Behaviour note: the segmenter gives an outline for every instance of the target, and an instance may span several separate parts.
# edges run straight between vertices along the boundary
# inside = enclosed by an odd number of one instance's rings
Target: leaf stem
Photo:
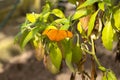
[[[95,48],[93,38],[91,38],[92,44],[92,50],[91,54],[95,60],[98,66],[101,67],[102,66],[99,61],[96,55],[95,54]]]

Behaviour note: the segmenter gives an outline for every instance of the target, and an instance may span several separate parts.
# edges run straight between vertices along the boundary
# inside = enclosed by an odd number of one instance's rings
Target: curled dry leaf
[[[51,60],[49,55],[44,55],[44,59],[43,62],[45,66],[51,73],[55,74],[59,72],[59,71],[55,66],[55,64],[54,66]]]
[[[36,53],[35,51],[35,56],[38,61],[41,61],[44,57],[44,51],[45,53],[44,48],[42,44],[43,43],[38,43],[38,45],[36,49],[35,48]]]

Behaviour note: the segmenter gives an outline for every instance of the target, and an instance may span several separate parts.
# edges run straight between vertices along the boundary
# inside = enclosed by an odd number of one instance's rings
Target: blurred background
[[[0,80],[69,80],[70,78],[71,72],[67,69],[65,65],[63,65],[64,67],[60,73],[55,75],[51,74],[50,72],[46,70],[42,62],[37,61],[34,56],[34,49],[29,45],[26,46],[25,50],[21,50],[18,44],[14,43],[14,39],[18,32],[19,32],[19,28],[22,22],[23,23],[25,21],[25,17],[26,13],[32,13],[30,12],[40,13],[43,5],[45,4],[45,0],[0,0]],[[115,73],[120,80],[120,72],[119,67],[120,69],[120,64],[115,62],[115,55],[113,52],[105,50],[101,43],[101,39],[96,42],[97,49],[97,53],[98,57],[103,65],[108,68],[112,69]],[[49,0],[54,3],[54,7],[58,7],[62,9],[66,15],[67,17],[69,14],[73,14],[75,10],[75,6],[67,2],[69,1],[65,0]],[[86,69],[89,73],[90,71],[90,66],[89,68],[90,62],[86,62],[85,65],[86,65]],[[101,76],[102,74],[98,72],[98,76],[97,80],[101,80]],[[76,80],[80,80],[79,77],[81,76],[77,76]],[[89,59],[88,61],[90,61]]]

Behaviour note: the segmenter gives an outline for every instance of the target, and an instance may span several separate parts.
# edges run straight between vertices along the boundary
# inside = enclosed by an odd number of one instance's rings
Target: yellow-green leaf
[[[61,10],[59,9],[53,9],[52,11],[52,15],[53,14],[58,17],[61,18],[65,18],[65,16]]]
[[[43,6],[42,14],[44,14],[50,11],[50,4],[48,3],[46,3],[45,6]]]
[[[105,72],[106,70],[106,68],[102,66],[97,67],[102,71]]]
[[[68,49],[67,48],[65,55],[65,61],[69,69],[73,72],[74,72],[74,69],[72,63],[72,51]]]
[[[62,59],[62,55],[61,51],[57,45],[58,44],[53,43],[55,44],[50,43],[50,55],[49,53],[50,57],[50,58],[52,62],[58,71],[59,71],[61,64]]]
[[[115,26],[120,32],[120,20],[119,22],[120,18],[119,20],[120,16],[120,9],[119,9],[115,11],[114,16],[114,20]]]
[[[37,19],[39,16],[39,14],[31,13],[30,13],[26,15],[26,19],[32,23],[34,23]]]
[[[114,73],[110,70],[109,70],[105,72],[103,77],[102,80],[117,80],[117,79]]]
[[[77,25],[77,29],[80,33],[80,35],[83,31],[83,29],[81,25],[81,24],[80,20]]]
[[[61,21],[61,25],[62,24],[64,25],[60,27],[60,30],[68,30],[70,26],[70,21],[67,19],[63,18],[63,21]]]
[[[65,18],[61,18],[63,19],[56,19],[53,24],[55,25],[61,30],[68,30],[70,26],[70,20]],[[60,27],[61,28],[59,28],[59,27]]]
[[[114,0],[103,0],[103,1],[107,6],[111,6],[114,2]]]
[[[99,2],[98,5],[99,9],[100,9],[104,11],[105,7],[105,3],[103,2]]]
[[[95,21],[96,21],[96,17],[99,11],[98,9],[91,17],[89,22],[88,25],[88,31],[87,35],[88,37],[91,33],[94,27]]]
[[[113,28],[111,24],[111,21],[106,21],[105,27],[104,28],[102,32],[102,41],[105,48],[109,50],[112,50],[113,44],[113,38],[114,40],[113,36],[114,38],[114,33]]]
[[[45,29],[58,29],[54,26],[50,25]]]
[[[84,3],[77,7],[79,8],[76,9],[79,9],[93,4],[101,0],[86,0]]]
[[[63,50],[64,48],[65,61],[69,69],[73,72],[74,72],[74,69],[72,63],[72,54],[73,56],[71,48],[72,47],[71,42],[70,40],[65,40],[63,43],[63,48],[64,46]]]
[[[35,35],[39,30],[38,27],[36,27],[32,29],[31,30],[26,32],[27,31],[23,32],[26,33],[22,35],[24,36],[22,39],[20,43],[21,48],[25,48],[24,47]]]
[[[79,19],[79,18],[84,16],[88,14],[89,13],[87,9],[79,9],[81,10],[77,10],[73,16],[72,19],[73,20]]]
[[[50,12],[48,12],[44,14],[43,17],[43,21],[46,22],[47,22],[48,18],[50,14]]]

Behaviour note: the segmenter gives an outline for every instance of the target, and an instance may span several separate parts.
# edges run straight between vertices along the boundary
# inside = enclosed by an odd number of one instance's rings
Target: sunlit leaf
[[[83,30],[80,20],[77,25],[77,29],[81,34],[83,31]]]
[[[84,16],[88,14],[90,12],[86,9],[79,9],[81,10],[77,10],[73,16],[72,19],[73,20],[79,19],[79,18]]]
[[[106,68],[102,66],[99,66],[101,67],[98,67],[101,71],[105,72],[106,70]]]
[[[117,80],[117,79],[114,73],[110,70],[109,70],[105,72],[103,77],[102,80]]]
[[[49,53],[50,57],[50,58],[52,62],[58,71],[59,71],[61,64],[62,58],[62,54],[58,46],[57,45],[57,44],[52,45],[51,43],[50,45],[50,55]]]
[[[105,7],[105,3],[103,2],[99,2],[98,5],[99,9],[100,9],[104,11]]]
[[[93,4],[101,0],[86,0],[84,3],[77,7],[79,8],[76,9],[79,9]]]
[[[54,26],[50,25],[45,29],[58,29]]]
[[[26,19],[32,23],[36,22],[36,21],[39,16],[39,14],[33,13],[28,13],[30,14],[26,14]]]
[[[108,73],[108,80],[117,80],[117,79],[114,73],[110,70]]]
[[[103,45],[104,45],[106,49],[111,50],[112,50],[113,43],[113,39],[114,33],[111,23],[111,21],[106,21],[105,27],[104,28],[102,32],[102,39]]]
[[[120,16],[120,9],[116,10],[116,12],[114,14],[114,20],[115,26],[119,31],[120,29],[120,20],[119,22],[120,18],[119,20]]]
[[[97,13],[98,15],[99,10],[97,10],[91,17],[89,22],[88,25],[88,31],[87,35],[88,37],[91,33],[94,27],[96,19]]]
[[[53,14],[60,18],[65,18],[65,16],[61,10],[59,9],[54,9],[52,10],[52,14]]]

